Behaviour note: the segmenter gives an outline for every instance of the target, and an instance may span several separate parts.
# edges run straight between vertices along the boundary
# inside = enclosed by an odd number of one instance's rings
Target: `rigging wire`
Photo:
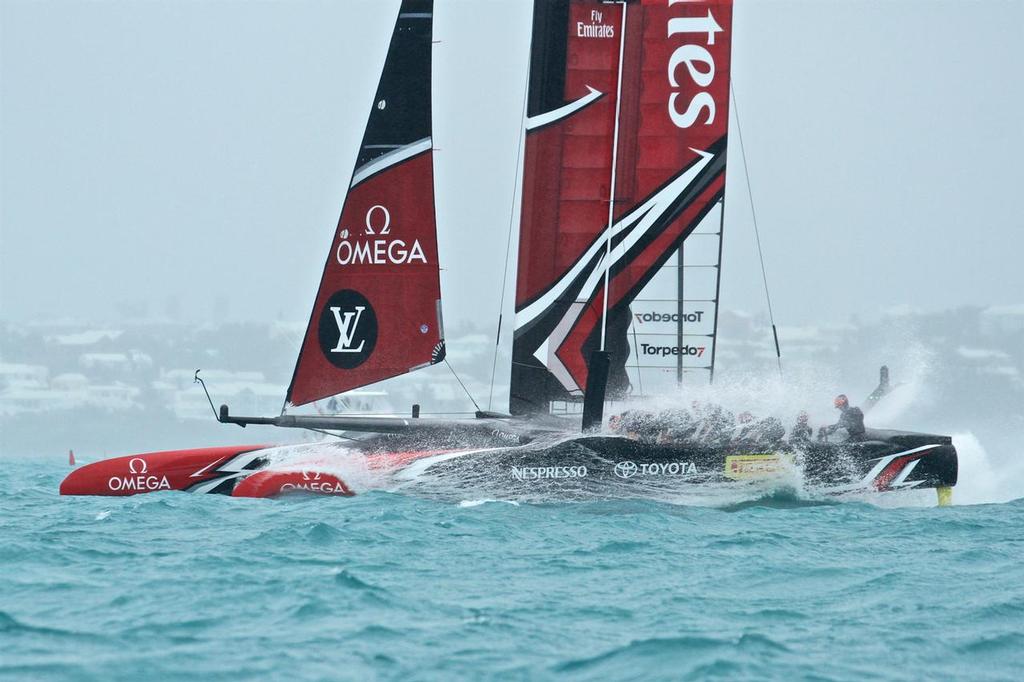
[[[610,179],[609,192],[608,227],[606,231],[604,265],[604,286],[603,291],[600,344],[600,350],[605,352],[606,344],[606,331],[607,323],[612,243],[612,231],[614,219],[617,161],[623,72],[623,60],[626,31],[626,18],[628,6],[625,1],[621,0],[622,14],[618,59],[615,113],[613,133],[611,175]]]
[[[749,168],[744,146],[737,98],[731,80],[730,82],[730,91],[733,106],[736,116],[736,124],[748,193],[749,200],[762,276],[770,321],[773,333],[779,374],[781,379],[783,373],[782,368],[780,348],[767,277],[757,220],[749,174]]]
[[[720,202],[720,210],[718,236],[718,248],[715,291],[714,302],[715,308],[712,335],[712,347],[709,374],[709,385],[713,385],[716,362],[716,357],[718,342],[718,336],[721,290],[725,216],[725,197],[724,192]]]
[[[304,430],[310,431],[337,438],[350,441],[358,441],[358,439],[324,430],[310,427],[304,427]]]
[[[196,368],[194,375],[194,383],[200,384],[215,415],[215,419],[219,422],[221,421],[220,417],[214,406],[212,399],[204,381],[199,375],[201,370]],[[312,431],[341,439],[353,441],[358,439],[311,427],[304,427],[304,430]]]
[[[457,381],[471,401],[478,412],[481,411],[479,406],[459,376],[451,365],[446,358],[444,361],[446,365],[449,369]]]
[[[638,385],[641,399],[644,395],[642,381],[642,372],[640,364],[639,353],[636,353],[636,364]],[[632,333],[633,335],[634,349],[638,349],[639,345],[637,341],[637,334],[635,325],[631,325]]]
[[[302,352],[302,346],[304,342],[305,335],[305,331],[298,336],[292,331],[285,327],[285,334],[286,338],[291,344],[295,350],[295,364],[292,368],[292,381],[294,377]],[[280,412],[281,415],[285,415],[289,404],[287,398],[287,388],[286,391],[286,398],[283,400]]]
[[[499,312],[488,399],[488,411],[492,406],[493,394],[497,362],[500,345],[504,303],[509,273],[508,272],[510,257],[516,205],[516,197],[518,193],[520,179],[523,175],[520,171],[525,136],[528,99],[530,70],[528,60],[522,102],[520,133],[517,146],[515,172],[512,194],[510,202],[509,223],[505,254],[501,292],[499,303]]]

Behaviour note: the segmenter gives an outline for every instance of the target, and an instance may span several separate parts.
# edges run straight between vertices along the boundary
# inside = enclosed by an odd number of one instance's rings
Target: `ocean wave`
[[[789,648],[769,637],[758,633],[746,633],[734,639],[693,636],[657,637],[634,640],[590,657],[568,660],[555,666],[553,671],[561,673],[586,673],[610,679],[641,679],[646,674],[671,671],[681,677],[697,673],[701,676],[717,673],[737,672],[741,669],[736,657],[747,658],[772,657],[789,652]]]
[[[769,494],[770,503],[735,509],[642,499],[459,506],[484,496],[441,500],[385,491],[347,499],[247,503],[225,497],[166,494],[155,501],[61,498],[56,493],[60,470],[53,469],[48,494],[18,494],[19,464],[0,469],[0,558],[0,677],[86,679],[384,678],[637,679],[811,679],[823,676],[845,679],[968,678],[1015,679],[1020,672],[1024,577],[1018,557],[1024,530],[1024,502],[938,508],[882,508],[868,503],[806,504],[801,490]],[[912,667],[892,667],[892,653],[912,652]]]

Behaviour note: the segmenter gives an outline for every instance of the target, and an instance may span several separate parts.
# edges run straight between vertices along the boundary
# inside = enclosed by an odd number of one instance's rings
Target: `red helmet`
[[[849,406],[848,399],[845,394],[841,394],[836,396],[834,400],[834,407],[838,409],[843,409]]]

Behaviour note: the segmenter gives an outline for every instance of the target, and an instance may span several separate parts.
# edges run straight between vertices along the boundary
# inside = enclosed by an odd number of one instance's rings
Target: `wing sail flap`
[[[609,396],[629,394],[635,384],[626,366],[643,364],[636,354],[631,304],[638,298],[665,296],[676,309],[680,293],[662,294],[660,287],[644,292],[660,270],[670,267],[682,243],[724,195],[732,0],[648,1],[610,4],[593,0],[536,1],[530,91],[531,120],[542,119],[546,111],[568,110],[592,89],[604,95],[539,129],[528,127],[526,137],[511,395],[513,413],[546,411],[552,401],[579,399],[586,384],[590,352],[599,348],[605,307],[606,348],[610,353]],[[681,334],[669,345],[670,353],[684,351]],[[620,46],[622,92],[616,104]],[[609,226],[608,201],[614,196],[613,221]],[[603,274],[609,272],[608,300],[606,305]],[[615,158],[615,192],[609,192]],[[611,153],[616,125],[619,147]],[[610,259],[605,251],[611,239]]]

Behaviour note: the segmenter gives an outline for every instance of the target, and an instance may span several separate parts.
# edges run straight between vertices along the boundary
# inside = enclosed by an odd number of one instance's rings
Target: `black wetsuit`
[[[839,421],[828,429],[828,433],[832,433],[841,428],[846,430],[851,439],[862,439],[865,433],[864,418],[863,413],[858,407],[848,407],[842,409]]]

